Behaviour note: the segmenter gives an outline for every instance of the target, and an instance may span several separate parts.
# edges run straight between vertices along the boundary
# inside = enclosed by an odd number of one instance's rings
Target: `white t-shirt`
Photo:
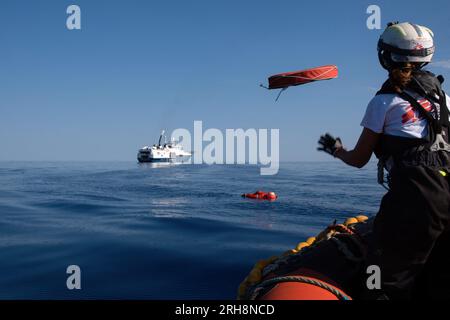
[[[368,106],[364,117],[361,123],[362,126],[371,130],[376,133],[385,133],[383,134],[412,138],[422,138],[426,136],[428,132],[427,124],[427,120],[420,116],[419,112],[413,109],[409,102],[401,98],[396,94],[381,94],[375,96],[370,102]],[[428,111],[432,111],[432,106],[430,102],[422,97],[409,93],[417,98],[418,102],[422,104]],[[446,94],[447,108],[450,108],[450,97]],[[439,105],[437,107],[439,111]]]

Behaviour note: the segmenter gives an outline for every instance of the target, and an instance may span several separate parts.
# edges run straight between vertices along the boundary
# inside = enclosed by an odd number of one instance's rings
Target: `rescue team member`
[[[434,52],[433,34],[431,30],[425,27],[410,23],[390,23],[380,38],[378,46],[380,64],[389,72],[389,78],[369,104],[361,124],[364,128],[354,150],[348,151],[343,148],[341,140],[328,134],[320,137],[318,150],[324,151],[352,166],[360,168],[366,165],[374,152],[379,160],[379,182],[384,184],[384,169],[388,170],[388,180],[389,190],[382,200],[374,225],[375,243],[377,250],[369,255],[367,264],[376,264],[380,267],[382,284],[381,292],[377,290],[375,296],[367,294],[366,298],[391,299],[410,299],[427,263],[428,279],[429,297],[450,298],[450,270],[448,265],[450,208],[450,147],[448,143],[449,114],[450,98],[441,90],[442,76],[436,77],[431,73],[421,69],[432,60]],[[428,268],[430,254],[434,256],[434,268]],[[432,253],[434,247],[440,247],[439,253]],[[446,268],[439,264],[447,259]]]

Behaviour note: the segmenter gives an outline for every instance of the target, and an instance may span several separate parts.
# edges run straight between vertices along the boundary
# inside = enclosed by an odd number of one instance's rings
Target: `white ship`
[[[153,162],[182,162],[186,161],[191,157],[191,153],[183,150],[182,146],[178,144],[178,142],[172,139],[170,142],[166,142],[165,132],[163,130],[159,139],[158,144],[153,145],[152,147],[146,146],[140,149],[137,155],[137,159],[140,163]]]

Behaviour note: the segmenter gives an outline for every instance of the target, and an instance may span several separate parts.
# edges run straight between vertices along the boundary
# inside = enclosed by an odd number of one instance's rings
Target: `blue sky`
[[[439,63],[429,69],[450,78],[450,4],[447,0],[423,2],[407,1],[240,1],[230,0],[200,1],[113,1],[53,0],[37,1],[1,0],[0,9],[0,160],[135,160],[137,149],[143,145],[154,143],[161,129],[186,128],[192,130],[194,120],[202,120],[205,128],[280,128],[281,161],[312,160],[330,160],[327,156],[316,151],[316,143],[320,134],[327,131],[340,136],[348,148],[353,146],[361,130],[359,124],[367,104],[386,76],[377,61],[375,45],[382,30],[368,30],[366,26],[366,8],[371,4],[380,5],[382,12],[382,25],[394,20],[409,21],[428,26],[435,32],[437,47],[435,58]],[[341,71],[339,79],[288,89],[275,104],[276,92],[263,90],[259,86],[271,74],[336,63]],[[66,7],[71,4],[80,5],[82,12],[82,31],[69,31],[66,27]]]

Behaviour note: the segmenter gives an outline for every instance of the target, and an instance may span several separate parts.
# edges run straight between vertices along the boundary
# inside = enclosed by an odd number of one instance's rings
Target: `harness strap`
[[[413,76],[412,80],[416,91],[427,99],[431,102],[433,101],[439,104],[440,108],[440,114],[436,114],[436,119],[439,119],[439,123],[443,126],[448,128],[450,125],[449,116],[449,112],[447,108],[446,95],[442,88],[442,83],[444,82],[444,78],[440,75],[440,76],[435,77],[434,84],[431,88],[429,86],[425,87],[417,77],[420,78],[421,74],[417,74],[416,76]],[[436,107],[435,105],[432,106]]]
[[[440,123],[437,119],[432,116],[431,112],[427,111],[416,99],[406,92],[404,91],[403,91],[398,95],[402,98],[410,103],[414,110],[418,111],[420,115],[424,117],[432,127],[434,131],[435,134],[439,133],[442,131],[442,127]],[[437,109],[435,105],[432,101],[429,102],[433,105],[433,109],[437,114]]]

